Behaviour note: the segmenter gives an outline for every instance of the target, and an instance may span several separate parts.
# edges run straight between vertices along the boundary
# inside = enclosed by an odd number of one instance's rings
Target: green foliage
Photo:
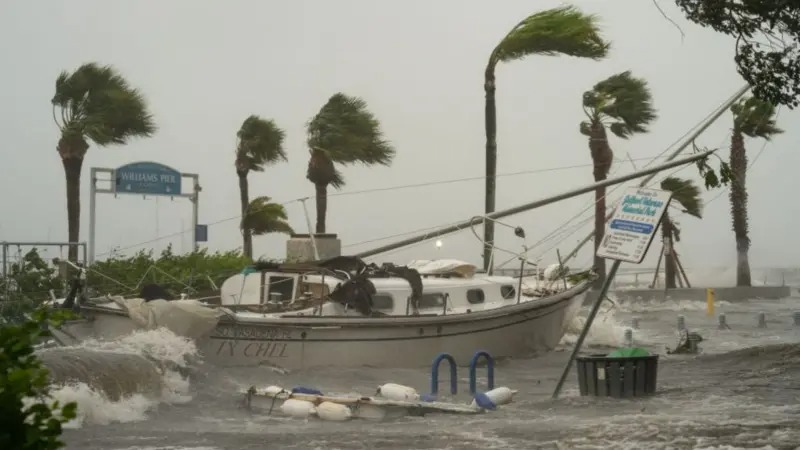
[[[736,53],[735,60],[739,74],[753,87],[754,94],[760,99],[776,104],[782,104],[792,108],[800,105],[800,3],[793,1],[723,0],[675,0],[689,20],[735,38]]]
[[[551,56],[559,54],[583,58],[598,59],[604,58],[607,54],[610,44],[601,38],[596,16],[583,13],[573,6],[565,6],[538,12],[529,16],[512,29],[495,48],[490,59],[489,65],[492,69],[498,61],[507,62],[523,58],[532,54]]]
[[[311,155],[306,178],[316,184],[330,184],[337,188],[344,185],[343,175],[336,169],[335,164],[349,165],[359,163],[366,165],[390,165],[395,155],[395,150],[389,141],[384,137],[378,120],[368,109],[365,101],[357,97],[348,96],[342,93],[335,93],[307,125],[307,142]]]
[[[675,177],[668,177],[661,181],[661,189],[672,192],[672,202],[676,202],[681,205],[686,213],[698,218],[702,218],[702,206],[699,189],[692,180],[686,179],[682,179]]]
[[[701,159],[696,162],[700,174],[703,178],[706,189],[711,189],[728,185],[733,178],[732,172],[728,163],[720,159],[719,174],[708,164],[708,156]]]
[[[58,76],[55,85],[55,94],[51,101],[53,108],[53,116],[64,137],[75,139],[88,138],[101,146],[127,143],[131,137],[149,137],[157,130],[152,115],[148,112],[145,100],[138,90],[131,87],[123,77],[110,66],[100,66],[95,63],[89,63],[81,66],[70,74],[65,71]]]
[[[103,261],[96,261],[87,273],[87,285],[92,295],[114,294],[119,295],[137,295],[143,284],[152,283],[160,284],[174,294],[183,292],[189,295],[214,291],[214,284],[219,288],[224,280],[240,271],[252,262],[238,251],[218,252],[210,253],[205,249],[181,255],[174,254],[170,245],[157,257],[153,257],[153,251],[140,251],[131,256],[116,256]]]
[[[7,278],[3,279],[0,275],[0,323],[7,322],[19,322],[37,306],[49,297],[49,291],[53,290],[57,295],[61,293],[63,282],[58,278],[55,267],[42,259],[37,249],[33,248],[26,253],[19,261],[10,265]]]
[[[276,163],[281,160],[288,161],[283,146],[285,132],[277,126],[273,120],[263,119],[255,115],[251,115],[245,120],[237,133],[238,143],[236,151],[236,164],[237,170],[246,171],[263,171],[265,165]]]
[[[612,133],[621,138],[626,139],[637,133],[644,133],[648,131],[647,127],[657,116],[646,80],[634,77],[629,70],[614,75],[596,84],[593,89],[583,94],[583,108],[590,121],[581,123],[580,129],[583,134],[590,135],[591,124],[600,122],[607,126]]]
[[[285,209],[283,205],[270,202],[271,198],[266,196],[262,196],[251,201],[241,223],[242,230],[249,230],[255,235],[261,235],[271,233],[283,233],[290,234],[295,233],[287,221],[288,217]]]
[[[771,103],[759,99],[755,97],[746,97],[733,104],[730,109],[734,117],[734,130],[750,137],[755,137],[770,140],[774,135],[783,133],[783,130],[777,127],[776,120],[776,107]]]
[[[49,313],[42,308],[32,313],[32,319],[16,325],[8,325],[0,327],[0,404],[0,448],[20,450],[52,450],[62,448],[64,444],[59,438],[62,432],[62,424],[76,417],[77,404],[73,402],[62,405],[55,401],[48,403],[49,389],[48,371],[34,353],[34,345],[40,339],[48,335],[47,326],[56,326],[65,319],[71,317],[68,311]]]

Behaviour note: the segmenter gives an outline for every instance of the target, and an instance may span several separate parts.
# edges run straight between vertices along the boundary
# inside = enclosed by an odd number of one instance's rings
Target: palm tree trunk
[[[66,183],[67,208],[68,228],[68,242],[73,243],[79,242],[80,220],[80,181],[83,158],[70,157],[61,160],[64,168]],[[78,258],[78,245],[70,245],[68,251],[68,259],[73,262],[77,262]]]
[[[496,173],[497,155],[496,132],[495,73],[494,75],[495,63],[491,59],[485,70],[485,123],[486,145],[485,211],[487,215],[495,211],[496,185]],[[484,270],[488,271],[492,252],[492,244],[494,240],[494,222],[486,220],[484,224],[484,243],[483,262]]]
[[[237,170],[237,173],[239,181],[241,212],[243,219],[245,215],[249,204],[249,187],[247,178],[248,172]],[[242,227],[241,231],[243,239],[243,253],[245,257],[252,260],[252,254],[253,250],[252,245],[252,235],[251,230]]]
[[[664,246],[665,280],[665,285],[667,289],[674,289],[677,287],[676,282],[676,278],[677,270],[673,247],[674,245],[674,240],[673,225],[667,213],[665,213],[661,223],[662,235]]]
[[[601,122],[592,122],[589,140],[590,151],[593,162],[593,175],[596,182],[605,180],[610,170],[613,154],[608,143],[605,127]],[[605,281],[606,275],[606,263],[605,259],[597,256],[596,253],[603,239],[605,228],[606,202],[606,189],[603,187],[595,189],[595,218],[594,241],[595,254],[594,261],[594,268],[599,276],[594,285],[595,289],[600,289]]]
[[[748,223],[746,182],[747,159],[743,136],[740,132],[734,130],[731,146],[730,157],[730,167],[734,178],[730,190],[731,212],[737,252],[737,286],[751,286],[751,277],[748,254],[750,243],[748,232]]]
[[[317,213],[316,222],[316,234],[324,234],[326,230],[327,196],[327,183],[315,183],[316,197],[316,209]]]

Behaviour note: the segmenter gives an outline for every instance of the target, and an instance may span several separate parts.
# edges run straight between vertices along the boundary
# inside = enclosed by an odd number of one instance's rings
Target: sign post
[[[193,205],[192,224],[192,235],[193,249],[198,250],[198,212],[200,187],[198,174],[182,173],[168,166],[158,163],[145,161],[126,164],[115,169],[107,168],[92,168],[90,183],[90,215],[88,248],[88,263],[93,264],[96,252],[95,242],[96,232],[96,195],[100,193],[113,194],[138,194],[146,198],[147,195],[189,198]],[[183,178],[191,179],[193,188],[191,193],[182,193]],[[98,181],[107,182],[108,187],[98,187]],[[99,178],[98,174],[106,174],[107,178]]]
[[[614,261],[588,316],[583,329],[551,398],[556,399],[559,395],[567,376],[605,297],[622,261],[638,264],[642,262],[651,244],[658,226],[671,199],[672,193],[668,191],[633,187],[626,190],[621,204],[607,224],[603,238],[596,255]]]

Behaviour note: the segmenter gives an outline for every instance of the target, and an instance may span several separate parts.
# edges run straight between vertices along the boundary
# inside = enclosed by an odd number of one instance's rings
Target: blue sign
[[[613,219],[610,224],[610,228],[616,230],[628,231],[631,232],[645,234],[651,234],[654,230],[654,226],[648,223],[644,223],[628,220]]]
[[[208,225],[202,224],[197,224],[195,230],[195,242],[208,242]]]
[[[164,195],[169,196],[181,194],[181,173],[174,169],[165,165],[153,162],[137,162],[121,166],[115,170],[116,182],[116,193],[122,193],[156,195]]]

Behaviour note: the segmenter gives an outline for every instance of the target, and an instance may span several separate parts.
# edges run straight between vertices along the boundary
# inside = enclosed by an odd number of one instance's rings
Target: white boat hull
[[[431,316],[393,316],[377,318],[353,317],[300,317],[231,319],[225,316],[210,334],[196,339],[197,346],[206,361],[219,366],[251,366],[264,365],[292,370],[328,366],[416,367],[429,366],[438,353],[445,352],[453,356],[459,366],[467,365],[477,351],[486,351],[495,358],[528,357],[552,350],[559,342],[582,304],[589,285],[584,283],[551,297],[529,300],[523,303],[473,313]],[[122,311],[99,307],[82,308],[82,313],[87,319],[67,323],[53,333],[64,343],[92,338],[108,340],[115,339],[141,328]]]

